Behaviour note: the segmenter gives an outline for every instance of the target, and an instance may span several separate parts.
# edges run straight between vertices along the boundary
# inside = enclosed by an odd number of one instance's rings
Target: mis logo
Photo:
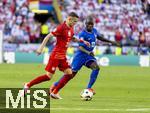
[[[11,109],[12,110],[16,110],[17,108],[17,112],[19,110],[27,111],[26,112],[30,113],[29,111],[31,108],[32,112],[34,108],[34,113],[37,109],[37,111],[42,109],[42,112],[45,108],[46,112],[47,113],[51,112],[50,111],[50,103],[49,92],[48,94],[49,89],[41,88],[40,89],[34,88],[27,91],[27,95],[25,97],[20,94],[24,91],[23,90],[14,88],[9,88],[11,89],[0,89],[0,100],[1,98],[0,104],[0,108],[2,108],[2,110],[0,110],[1,111],[7,111]]]

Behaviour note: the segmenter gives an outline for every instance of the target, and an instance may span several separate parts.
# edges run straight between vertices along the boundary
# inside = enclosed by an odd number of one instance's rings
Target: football
[[[81,100],[88,101],[90,101],[91,100],[93,96],[93,92],[88,89],[83,89],[85,90],[82,90],[80,94],[81,98]]]

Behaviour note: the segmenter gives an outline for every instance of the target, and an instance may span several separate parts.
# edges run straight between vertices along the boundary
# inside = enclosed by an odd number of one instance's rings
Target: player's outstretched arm
[[[81,46],[79,46],[79,49],[85,53],[89,55],[94,56],[94,53],[87,50],[83,47]]]
[[[88,46],[90,46],[90,43],[89,42],[82,39],[79,39],[75,37],[74,38],[73,36],[72,41],[77,42],[81,42],[87,45]]]
[[[113,45],[119,46],[120,48],[121,44],[120,43],[106,39],[105,37],[104,39],[104,35],[100,34],[102,35],[97,36],[97,39],[105,42],[111,43]]]
[[[50,38],[54,36],[50,33],[44,38],[44,39],[40,46],[37,50],[36,53],[39,55],[42,53],[43,49]]]

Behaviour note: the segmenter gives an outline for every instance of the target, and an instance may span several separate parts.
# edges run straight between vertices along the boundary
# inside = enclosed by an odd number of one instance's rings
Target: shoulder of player
[[[65,29],[64,23],[65,22],[61,23],[55,28],[62,31],[63,33],[64,27]]]
[[[97,33],[97,29],[95,28],[93,28],[94,33]]]
[[[73,31],[74,30],[73,27],[68,27],[65,22],[61,23],[60,25],[63,31],[64,30],[72,30]]]
[[[83,28],[79,33],[79,35],[83,37],[86,36],[86,32]]]
[[[62,28],[65,26],[64,22],[63,22],[58,25],[58,26]]]

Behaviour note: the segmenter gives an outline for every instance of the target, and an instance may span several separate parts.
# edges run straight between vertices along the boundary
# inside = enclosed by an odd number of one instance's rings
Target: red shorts
[[[70,64],[68,63],[67,58],[63,59],[57,59],[50,56],[48,63],[45,69],[47,71],[53,74],[55,73],[57,67],[58,67],[60,71],[63,71],[67,69],[67,68],[71,68]]]

